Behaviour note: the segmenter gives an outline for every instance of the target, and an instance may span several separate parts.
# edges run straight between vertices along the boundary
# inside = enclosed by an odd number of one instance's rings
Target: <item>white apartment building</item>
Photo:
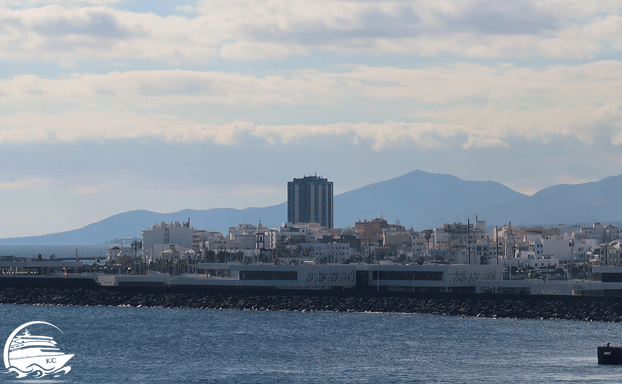
[[[498,251],[497,247],[496,242],[492,242],[488,240],[479,241],[475,244],[471,246],[471,253],[475,255],[475,260],[477,260],[479,265],[483,258],[485,264],[492,264],[496,263]],[[498,249],[502,249],[500,245]]]
[[[215,241],[223,238],[223,234],[221,232],[201,230],[195,230],[193,237],[193,244],[199,244],[201,249],[205,248],[206,243]]]
[[[399,247],[405,246],[411,248],[413,243],[413,235],[411,231],[401,231],[394,228],[384,228],[383,231],[383,247],[390,247],[394,246]]]
[[[546,236],[542,238],[543,254],[547,255],[551,255],[557,258],[561,262],[570,262],[573,258],[573,245],[574,239],[567,235],[552,235],[550,236]]]
[[[412,248],[413,256],[417,257],[420,256],[425,255],[427,250],[427,241],[425,238],[425,232],[416,232],[413,234],[412,241]],[[431,243],[430,241],[430,245],[431,247]]]
[[[602,242],[607,240],[607,226],[599,223],[593,223],[592,227],[581,227],[579,234],[581,238],[588,239],[595,239]]]
[[[210,236],[204,243],[206,249],[216,252],[223,251],[233,253],[242,252],[245,257],[253,257],[258,255],[261,249],[265,249],[269,247],[271,236],[271,230],[265,227],[259,222],[258,226],[246,223],[240,224],[238,226],[229,228],[229,233],[227,237],[222,236]]]
[[[148,259],[157,257],[163,250],[169,249],[172,244],[179,249],[185,249],[189,250],[193,248],[194,240],[194,234],[195,230],[190,225],[190,221],[182,224],[178,222],[167,224],[165,221],[155,225],[148,229],[142,231],[143,255]]]
[[[308,257],[318,264],[323,263],[342,263],[351,258],[355,255],[355,250],[351,248],[349,243],[342,243],[333,242],[329,243],[302,243],[301,246],[305,249],[309,249],[308,253]]]
[[[229,242],[239,249],[257,249],[257,238],[258,228],[251,224],[243,223],[245,224],[239,224],[238,226],[229,228],[229,234],[228,238]]]
[[[435,248],[446,246],[451,246],[461,244],[475,243],[486,239],[487,235],[485,231],[485,221],[476,221],[476,225],[470,224],[471,225],[461,223],[445,224],[441,227],[435,228],[433,233],[434,245]]]

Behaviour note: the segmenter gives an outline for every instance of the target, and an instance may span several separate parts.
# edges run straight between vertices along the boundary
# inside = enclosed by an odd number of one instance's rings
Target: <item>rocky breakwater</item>
[[[437,294],[433,295],[415,295],[382,293],[306,292],[276,292],[272,291],[252,292],[211,292],[198,290],[75,288],[34,287],[1,287],[0,292],[0,304],[32,305],[116,306],[245,310],[359,312],[405,313],[498,318],[542,319],[557,319],[591,321],[622,322],[622,300],[615,298],[593,298],[526,296],[498,296]]]

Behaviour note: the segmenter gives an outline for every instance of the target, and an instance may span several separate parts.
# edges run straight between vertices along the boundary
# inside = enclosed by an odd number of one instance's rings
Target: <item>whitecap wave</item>
[[[39,378],[52,375],[55,377],[59,377],[63,374],[67,374],[72,368],[68,366],[62,367],[58,369],[47,370],[36,364],[34,364],[29,366],[23,371],[18,368],[14,367],[9,367],[6,372],[8,374],[12,374],[16,375],[15,378],[21,378],[28,377]]]

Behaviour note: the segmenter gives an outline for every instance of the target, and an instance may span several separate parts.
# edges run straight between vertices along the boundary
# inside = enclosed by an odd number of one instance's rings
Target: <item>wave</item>
[[[9,367],[6,373],[9,374],[16,374],[15,378],[21,378],[28,377],[39,378],[47,376],[53,375],[53,377],[60,377],[61,374],[67,374],[72,368],[68,366],[57,369],[46,370],[40,366],[36,364],[32,364],[23,371],[18,368],[14,367]]]

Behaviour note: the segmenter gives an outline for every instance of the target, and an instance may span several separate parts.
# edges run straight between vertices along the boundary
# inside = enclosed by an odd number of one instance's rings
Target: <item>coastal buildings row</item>
[[[591,226],[572,227],[563,225],[547,228],[514,227],[510,224],[504,226],[487,229],[485,222],[476,219],[475,223],[449,223],[437,228],[420,231],[405,228],[398,223],[392,224],[381,218],[356,222],[351,228],[329,228],[316,223],[283,223],[281,227],[272,228],[246,223],[230,228],[228,234],[191,228],[190,222],[159,223],[143,231],[142,243],[143,257],[148,260],[163,258],[197,258],[209,261],[218,261],[218,257],[242,262],[275,261],[280,260],[284,263],[312,262],[317,264],[368,263],[386,262],[423,264],[428,262],[479,265],[499,264],[536,269],[556,268],[562,265],[582,263],[593,265],[619,265],[622,261],[619,228],[610,224],[595,223]]]
[[[267,228],[260,223],[256,225],[245,223],[229,228],[228,234],[191,228],[190,222],[159,223],[142,232],[142,256],[149,261],[160,258],[196,258],[215,261],[238,260],[243,262],[250,261],[314,262],[319,264],[357,262],[376,263],[382,261],[422,263],[433,262],[456,264],[486,265],[501,262],[527,268],[549,268],[573,262],[615,264],[620,260],[618,243],[607,244],[620,238],[620,230],[613,225],[596,223],[588,227],[563,225],[547,228],[513,227],[510,223],[501,227],[490,228],[476,217],[474,223],[447,223],[440,227],[418,231],[406,228],[398,222],[392,224],[381,218],[359,221],[352,227],[333,228],[333,183],[316,175],[301,177],[287,183],[287,222],[277,228]]]
[[[85,279],[103,286],[211,286],[237,288],[377,290],[525,294],[622,294],[622,263],[620,229],[610,224],[595,223],[589,226],[517,227],[509,223],[501,227],[487,227],[484,220],[450,223],[421,231],[406,228],[398,221],[390,223],[382,217],[360,220],[345,228],[333,228],[333,183],[314,174],[288,183],[288,222],[272,228],[259,224],[242,223],[230,228],[226,234],[192,227],[189,217],[187,222],[158,223],[142,231],[142,241],[135,241],[129,246],[115,246],[108,250],[106,264],[83,264],[78,260],[70,262],[43,260],[0,260],[0,274],[13,278],[46,278]],[[601,278],[601,282],[586,273],[589,268]]]
[[[295,179],[287,184],[287,221],[275,229],[258,224],[243,223],[229,229],[228,234],[192,228],[189,222],[159,223],[142,232],[142,257],[148,263],[164,264],[162,260],[196,260],[209,263],[239,262],[244,264],[261,262],[284,265],[293,264],[376,264],[380,263],[417,264],[504,265],[510,276],[514,267],[522,272],[536,270],[538,276],[566,265],[619,265],[622,261],[620,253],[620,229],[613,225],[596,223],[590,226],[559,225],[552,227],[515,227],[509,223],[501,227],[487,228],[485,222],[476,217],[474,223],[446,223],[439,227],[418,231],[406,228],[398,221],[390,223],[382,217],[356,222],[345,228],[333,228],[333,183],[315,174]],[[114,250],[121,256],[121,250]]]

